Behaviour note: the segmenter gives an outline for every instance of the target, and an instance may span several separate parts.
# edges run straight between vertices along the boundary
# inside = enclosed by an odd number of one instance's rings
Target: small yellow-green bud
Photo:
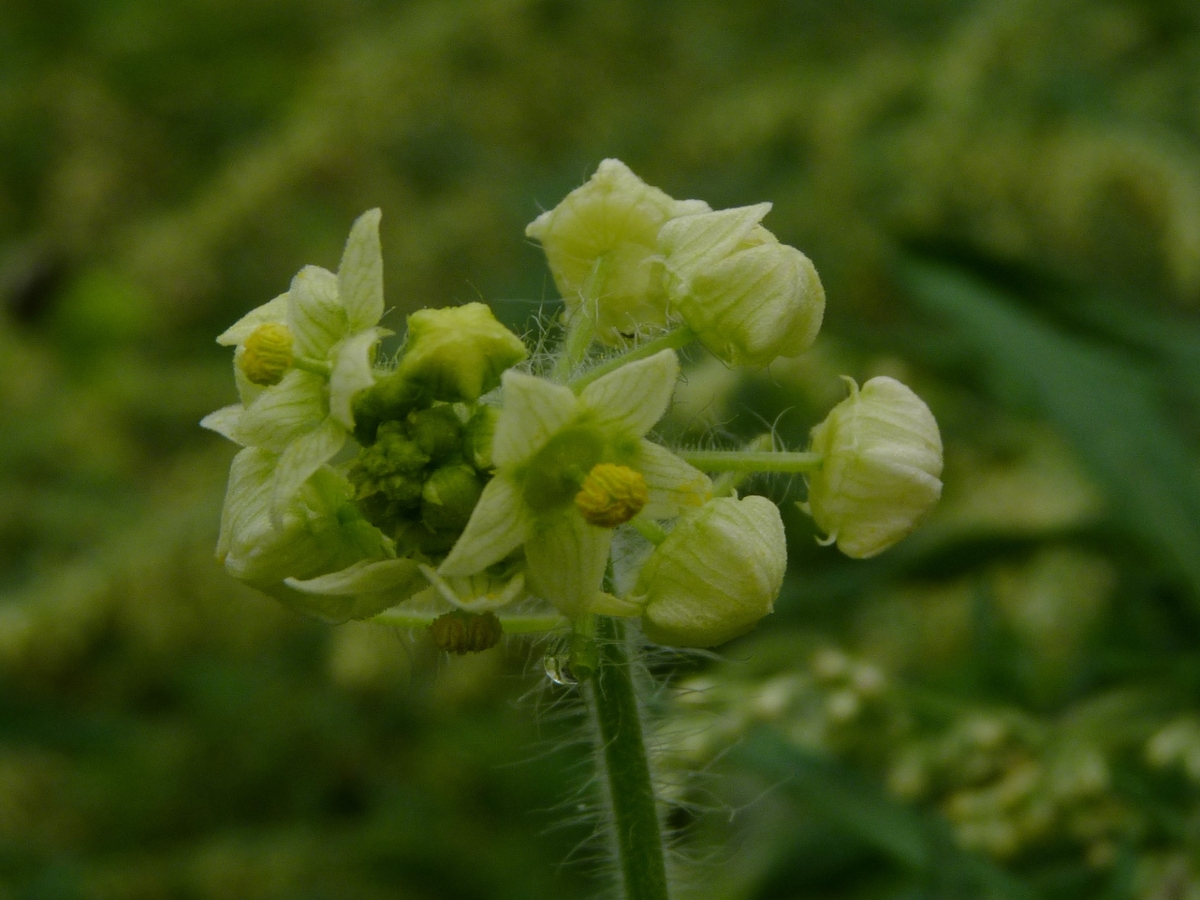
[[[269,386],[278,384],[293,364],[293,336],[288,327],[281,323],[269,322],[258,326],[246,339],[238,356],[238,363],[247,380],[256,385]]]
[[[474,470],[464,464],[451,464],[435,470],[425,483],[422,493],[422,522],[431,529],[442,530],[461,529],[465,527],[482,492],[482,486]]]
[[[490,611],[479,614],[470,613],[456,610],[438,617],[430,624],[430,633],[435,646],[440,650],[460,655],[487,650],[497,645],[504,634],[502,625],[498,617]]]
[[[709,209],[702,201],[677,201],[659,189],[647,185],[619,160],[605,159],[587,183],[568,194],[558,206],[538,217],[526,230],[526,235],[540,242],[569,315],[576,315],[585,304],[584,314],[595,316],[599,341],[616,345],[636,334],[640,328],[665,325],[667,318],[667,304],[657,243],[658,229],[675,216]]]
[[[584,480],[575,498],[575,506],[589,524],[606,528],[614,528],[634,518],[648,502],[649,496],[645,480],[639,472],[626,466],[607,463],[600,463],[592,468]]]
[[[462,444],[462,424],[451,405],[441,405],[410,413],[408,417],[408,428],[413,441],[435,464],[452,454],[459,452]]]
[[[771,207],[765,204],[678,217],[664,225],[658,239],[664,255],[672,314],[680,316],[712,353],[729,364],[767,365],[779,356],[795,357],[809,348],[817,336],[823,317],[826,296],[812,261],[797,249],[780,243],[770,231],[757,224]]]
[[[380,423],[403,420],[412,410],[429,406],[430,399],[426,391],[406,375],[399,372],[392,372],[378,380],[373,386],[356,394],[352,401],[352,411],[355,424],[355,436],[364,446],[374,442]]]
[[[814,520],[844,554],[854,558],[867,558],[882,552],[909,534],[935,505],[941,494],[942,445],[937,423],[925,403],[906,386],[889,377],[875,377],[860,388],[849,378],[851,392],[812,432],[812,450],[822,455],[822,465],[809,478],[808,509]]]
[[[720,498],[708,502],[694,515],[681,519],[643,566],[632,599],[644,604],[643,627],[647,637],[660,644],[690,647],[712,647],[745,633],[772,610],[786,569],[786,544],[782,520],[776,506],[764,497],[750,496],[742,499]]]
[[[485,304],[476,302],[457,307],[419,310],[408,317],[408,341],[396,374],[424,388],[434,399],[448,401],[473,401],[499,385],[501,372],[527,357],[527,350],[523,342],[497,320]]]
[[[468,421],[464,429],[462,450],[464,456],[477,470],[484,472],[493,468],[492,453],[493,440],[496,424],[499,414],[495,408],[488,406],[480,406]]]

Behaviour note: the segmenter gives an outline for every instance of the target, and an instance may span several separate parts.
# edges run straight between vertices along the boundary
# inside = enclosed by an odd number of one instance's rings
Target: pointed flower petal
[[[588,525],[573,508],[544,524],[525,545],[525,550],[530,586],[535,593],[552,603],[567,617],[576,618],[589,612],[600,594],[614,530]]]
[[[536,377],[510,370],[504,373],[502,380],[503,392],[502,405],[493,440],[493,463],[499,467],[514,465],[526,460],[544,446],[549,439],[574,416],[579,403],[571,389]]]
[[[532,518],[521,498],[519,485],[502,475],[497,475],[485,487],[464,531],[439,569],[439,574],[447,577],[472,575],[501,560],[527,540],[533,529]]]
[[[376,325],[382,316],[384,308],[383,272],[379,232],[381,212],[377,207],[364,213],[353,224],[337,274],[340,299],[346,313],[350,330],[359,331]]]
[[[345,441],[346,431],[330,416],[319,427],[302,435],[290,443],[280,456],[274,479],[271,514],[273,523],[281,528],[284,513],[304,484],[314,473],[340,450]]]
[[[243,445],[264,447],[278,453],[283,451],[292,440],[319,425],[326,418],[326,405],[324,397],[324,377],[303,370],[293,370],[277,385],[264,391],[245,409],[234,430],[234,439]]]
[[[249,312],[217,338],[217,343],[223,346],[233,346],[242,344],[260,325],[268,323],[286,323],[289,299],[287,292]]]
[[[201,427],[212,431],[234,442],[238,442],[234,435],[244,409],[243,404],[234,404],[218,410],[204,417],[199,423]]]
[[[324,359],[333,345],[343,338],[349,330],[345,312],[339,301],[337,276],[325,269],[315,266],[305,266],[293,279],[289,293],[287,323],[293,334],[296,355]]]
[[[303,593],[336,596],[349,596],[387,591],[396,593],[394,603],[398,603],[425,587],[425,580],[416,561],[409,558],[360,561],[342,570],[307,580],[288,578],[284,583],[289,587]]]
[[[675,351],[667,349],[647,358],[623,366],[589,384],[580,395],[580,403],[589,410],[600,427],[615,430],[639,438],[652,428],[665,413],[675,388],[679,372],[679,366]]]
[[[711,498],[712,484],[707,476],[666,449],[647,440],[642,440],[632,465],[642,474],[649,490],[649,501],[640,515],[655,519],[672,518],[700,507]]]
[[[666,258],[667,267],[676,276],[687,281],[698,270],[729,255],[741,245],[771,209],[771,203],[759,204],[680,217],[665,223],[659,233],[659,245]]]
[[[335,349],[330,384],[330,413],[346,430],[354,430],[354,420],[351,408],[352,400],[357,393],[374,385],[372,348],[379,340],[382,330],[377,328],[369,328],[350,337]]]

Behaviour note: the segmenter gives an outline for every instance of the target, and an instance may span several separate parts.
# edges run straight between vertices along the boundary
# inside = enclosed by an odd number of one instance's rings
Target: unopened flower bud
[[[246,339],[238,356],[238,365],[249,382],[262,386],[277,385],[293,364],[293,336],[288,327],[281,323],[269,322],[258,326]]]
[[[729,364],[767,365],[777,357],[797,357],[811,346],[821,326],[825,301],[824,291],[813,263],[797,249],[780,243],[772,233],[758,224],[771,207],[767,204],[682,216],[664,224],[658,239],[664,255],[671,312],[680,316],[712,353]]]
[[[482,486],[474,470],[467,465],[453,464],[436,469],[425,483],[422,493],[422,521],[429,528],[435,530],[463,529],[469,519],[482,491]]]
[[[575,499],[575,505],[587,523],[600,527],[614,528],[634,518],[648,502],[649,496],[645,479],[640,473],[626,466],[607,463],[602,463],[593,467],[585,478]]]
[[[587,183],[568,194],[558,206],[538,217],[526,230],[526,235],[541,242],[550,268],[569,315],[575,315],[587,303],[584,314],[595,316],[599,340],[616,345],[637,333],[640,328],[666,325],[667,304],[656,238],[662,225],[675,216],[709,209],[702,201],[677,201],[659,189],[646,184],[618,159],[605,159]]]
[[[435,464],[460,450],[462,441],[462,425],[451,405],[441,405],[410,413],[408,419],[408,428],[413,441]]]
[[[480,406],[466,423],[463,435],[463,455],[476,469],[482,472],[493,468],[492,448],[498,412],[495,408],[488,406]]]
[[[909,534],[936,503],[941,493],[942,445],[937,424],[926,404],[906,386],[889,377],[875,377],[860,388],[850,378],[851,393],[812,432],[812,450],[822,456],[821,466],[809,478],[808,509],[814,520],[843,553],[854,558],[867,558],[882,552]]]
[[[709,501],[696,514],[682,519],[645,562],[632,599],[644,604],[643,627],[650,640],[671,646],[706,647],[718,645],[750,630],[764,616],[772,611],[786,569],[786,544],[782,520],[776,506],[764,497],[750,496],[742,499],[722,498]]]
[[[503,635],[503,627],[498,617],[490,611],[478,614],[455,610],[438,617],[430,625],[430,633],[435,646],[440,650],[461,655],[468,653],[481,652],[497,645]]]
[[[434,399],[448,401],[473,401],[499,385],[501,372],[527,357],[527,350],[523,342],[497,320],[485,304],[475,302],[456,307],[419,310],[408,317],[408,342],[397,370],[397,374],[425,388]]]

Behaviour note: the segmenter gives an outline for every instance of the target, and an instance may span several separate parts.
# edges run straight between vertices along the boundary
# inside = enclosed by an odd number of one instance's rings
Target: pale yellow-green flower
[[[502,404],[493,436],[492,461],[496,468],[464,531],[438,572],[445,577],[462,577],[481,572],[524,546],[529,588],[572,618],[588,613],[599,599],[614,530],[587,523],[574,501],[586,477],[600,463],[612,463],[634,469],[645,481],[648,498],[641,514],[650,518],[670,518],[704,503],[712,488],[706,476],[644,436],[666,411],[680,370],[674,352],[667,350],[622,367],[588,385],[578,396],[568,387],[509,370],[502,379]]]
[[[503,371],[526,358],[528,352],[523,342],[497,320],[490,309],[483,303],[475,302],[456,307],[420,310],[407,317],[407,343],[396,374],[423,388],[433,399],[447,401],[474,401],[498,385]]]
[[[849,378],[850,393],[812,432],[812,450],[822,455],[821,467],[810,475],[807,509],[820,529],[848,556],[865,559],[878,554],[908,535],[934,506],[941,495],[942,445],[937,423],[925,403],[905,385],[889,377],[875,377],[860,388]]]
[[[811,261],[797,249],[780,243],[773,234],[759,224],[772,205],[764,204],[676,217],[664,224],[658,236],[664,261],[671,316],[681,318],[715,356],[732,365],[765,366],[777,358],[797,356],[809,348],[820,330],[825,302],[823,287]]]
[[[554,209],[545,212],[527,227],[526,235],[540,242],[569,316],[586,314],[595,320],[598,339],[609,345],[620,344],[648,328],[660,327],[667,323],[667,303],[658,240],[659,229],[674,216],[709,210],[703,201],[679,201],[640,180],[622,161],[606,158],[588,182],[568,194]]]
[[[643,607],[643,629],[650,640],[670,646],[712,647],[749,631],[763,617],[771,612],[781,587],[787,559],[783,522],[775,504],[760,496],[750,496],[742,499],[720,498],[709,501],[699,511],[683,517],[644,563],[629,601]]]
[[[272,515],[277,525],[300,486],[340,450],[355,425],[350,403],[355,394],[375,383],[372,367],[374,347],[385,331],[377,326],[384,308],[378,210],[370,210],[354,222],[337,274],[315,266],[306,266],[294,278],[288,292],[247,314],[218,338],[220,344],[235,347],[235,374],[241,402],[208,415],[200,424],[246,447],[262,448],[276,455],[277,461],[272,478]],[[260,361],[264,344],[281,352],[284,332],[290,340],[289,354],[295,362],[277,382],[264,385],[272,365]],[[250,374],[261,378],[248,377],[244,360],[248,351],[252,356]]]

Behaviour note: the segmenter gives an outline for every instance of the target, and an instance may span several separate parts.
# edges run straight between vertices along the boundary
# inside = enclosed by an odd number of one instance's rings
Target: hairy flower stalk
[[[868,381],[815,428],[807,452],[778,451],[768,439],[731,451],[668,449],[653,434],[669,407],[682,371],[678,351],[695,343],[731,366],[759,366],[806,351],[820,329],[826,297],[812,262],[762,226],[771,204],[713,211],[703,200],[680,201],[645,183],[617,160],[605,160],[591,179],[530,225],[527,234],[541,243],[565,306],[563,335],[551,359],[530,364],[528,347],[481,303],[413,312],[395,361],[377,359],[384,305],[378,209],[355,221],[337,273],[310,265],[297,274],[287,292],[249,313],[218,339],[232,349],[239,402],[211,414],[201,424],[237,443],[223,512],[217,555],[231,574],[297,610],[334,622],[358,617],[397,627],[426,630],[437,649],[454,654],[484,652],[509,636],[560,631],[565,653],[547,659],[547,670],[559,684],[577,683],[591,710],[618,872],[626,899],[667,900],[669,890],[661,822],[644,734],[637,656],[645,641],[673,647],[713,648],[750,630],[773,610],[788,562],[783,522],[774,502],[736,490],[754,472],[801,474],[810,485],[806,510],[841,551],[858,558],[879,553],[911,531],[940,496],[941,444],[935,420],[916,394],[889,378]]]

